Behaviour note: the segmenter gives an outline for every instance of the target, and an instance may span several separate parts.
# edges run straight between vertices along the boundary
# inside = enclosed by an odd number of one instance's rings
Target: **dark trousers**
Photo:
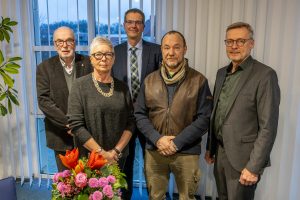
[[[128,185],[128,189],[122,191],[122,199],[125,200],[130,200],[132,195],[133,189],[133,171],[135,155],[136,139],[138,137],[141,147],[143,151],[143,157],[145,154],[145,138],[142,134],[138,132],[139,133],[134,134],[129,143],[129,154],[127,157],[124,167],[124,171],[123,171],[126,175],[126,180]]]
[[[216,160],[214,168],[214,173],[217,186],[218,194],[220,200],[253,200],[254,198],[255,190],[257,186],[257,183],[253,185],[249,186],[245,186],[241,184],[240,184],[239,180],[241,173],[233,168],[229,162],[224,149],[219,145],[216,157]]]
[[[59,153],[60,154],[64,156],[66,153],[66,151],[58,151],[54,150],[56,162],[58,170],[58,172],[63,172],[61,171],[65,170],[69,168],[65,167],[59,157]]]

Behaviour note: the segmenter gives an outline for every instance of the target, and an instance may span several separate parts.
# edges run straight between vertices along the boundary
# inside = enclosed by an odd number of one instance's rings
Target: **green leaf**
[[[1,49],[0,52],[0,66],[4,60],[4,59]]]
[[[7,114],[7,110],[5,106],[2,104],[0,104],[0,111],[2,116],[5,116]]]
[[[8,110],[11,115],[12,112],[12,107],[10,99],[8,99]]]
[[[89,196],[86,194],[82,194],[78,195],[78,200],[89,200]]]
[[[10,62],[5,65],[5,66],[9,68],[19,69],[20,67],[21,66],[14,62]]]
[[[5,97],[6,99],[7,94],[4,92],[5,93],[1,94],[0,99],[1,102]]]
[[[0,30],[0,41],[3,41],[4,39],[4,35],[1,29]]]
[[[7,30],[12,33],[13,33],[13,29],[12,31],[11,27],[4,25],[3,24],[3,28]]]
[[[17,61],[22,60],[22,57],[13,57],[9,58],[7,62]]]
[[[10,38],[10,37],[7,31],[3,29],[2,28],[2,32],[4,36],[4,37],[9,44]]]
[[[6,23],[10,22],[10,18],[4,18],[2,22],[2,24],[8,24]]]
[[[12,26],[14,26],[18,24],[16,21],[11,21],[7,23],[7,25]]]
[[[3,79],[5,83],[6,84],[10,87],[12,88],[14,84],[14,80],[2,70],[0,70],[0,73],[3,78]]]
[[[2,69],[11,74],[18,74],[19,72],[19,70],[14,68],[13,68],[6,67]]]
[[[19,106],[19,102],[16,96],[14,95],[9,91],[8,90],[8,94],[7,92],[9,98],[15,105]]]

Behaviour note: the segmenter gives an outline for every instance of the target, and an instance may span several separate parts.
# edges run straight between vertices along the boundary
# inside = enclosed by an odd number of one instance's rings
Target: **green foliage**
[[[14,89],[14,84],[15,82],[11,74],[17,74],[19,73],[20,65],[15,62],[19,61],[23,58],[19,57],[4,58],[2,51],[1,49],[0,51],[0,76],[2,79],[2,81],[0,81],[0,116],[4,116],[9,113],[12,113],[12,104],[19,106],[18,96],[18,91]],[[0,30],[0,40],[1,42],[5,40],[8,44],[10,41],[10,34],[14,32],[13,31],[11,27],[17,25],[17,21],[11,21],[11,19],[9,18],[5,18],[1,17]],[[7,101],[7,104],[1,102],[3,101]]]

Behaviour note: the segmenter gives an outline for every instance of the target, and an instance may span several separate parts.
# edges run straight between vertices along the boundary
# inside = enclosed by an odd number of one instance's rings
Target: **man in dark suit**
[[[276,136],[279,112],[280,94],[276,72],[271,68],[263,64],[252,58],[250,54],[254,46],[253,29],[248,23],[238,22],[227,27],[225,43],[227,55],[231,61],[229,65],[220,69],[217,74],[214,92],[214,105],[207,145],[207,150],[205,158],[208,163],[215,163],[214,172],[217,185],[219,200],[241,200],[254,199],[254,195],[257,184],[265,167],[270,166],[270,153]]]
[[[75,41],[74,32],[69,27],[61,27],[56,29],[53,35],[54,42],[54,46],[58,54],[58,55],[50,58],[44,61],[37,67],[36,78],[37,95],[39,107],[45,116],[45,123],[47,146],[54,150],[58,169],[60,172],[65,168],[58,156],[60,154],[65,154],[65,150],[74,148],[73,136],[69,127],[66,115],[68,104],[68,97],[73,81],[77,78],[91,72],[92,68],[90,64],[89,57],[78,54],[75,53]]]
[[[140,86],[147,75],[152,72],[159,68],[161,60],[161,54],[160,45],[144,41],[142,38],[142,34],[144,30],[145,22],[145,18],[144,14],[141,10],[137,9],[131,9],[126,11],[124,19],[124,26],[127,36],[127,41],[115,47],[115,62],[112,69],[112,73],[114,77],[127,83],[132,95],[133,102],[135,102]],[[141,145],[144,152],[145,142],[145,138],[140,133],[136,132],[133,136],[129,144],[129,155],[127,158],[125,166],[125,172],[128,185],[128,190],[124,191],[125,199],[129,199],[131,198],[133,183],[132,184],[133,174],[133,168],[135,152],[135,142],[137,135]]]

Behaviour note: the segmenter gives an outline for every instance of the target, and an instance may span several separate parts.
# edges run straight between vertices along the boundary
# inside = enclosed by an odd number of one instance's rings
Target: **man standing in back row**
[[[271,68],[263,64],[252,58],[250,54],[254,46],[253,29],[249,24],[242,22],[237,22],[227,27],[225,43],[227,55],[231,62],[229,65],[222,68],[218,71],[215,84],[214,95],[214,105],[213,112],[211,117],[210,132],[207,143],[207,152],[205,157],[207,162],[211,163],[215,162],[214,171],[217,185],[219,200],[253,200],[256,187],[264,168],[270,166],[270,153],[276,137],[279,112],[280,94],[276,72]]]
[[[92,68],[90,64],[89,57],[78,54],[75,53],[75,39],[73,30],[68,27],[60,27],[54,31],[53,35],[54,45],[58,55],[50,58],[38,65],[36,75],[36,81],[38,104],[40,109],[45,116],[45,125],[47,145],[50,148],[54,150],[58,171],[61,171],[66,168],[62,163],[58,155],[60,154],[64,155],[66,150],[74,149],[73,135],[71,132],[66,115],[68,106],[68,97],[72,84],[75,79],[91,72]]]
[[[124,26],[127,36],[127,41],[119,45],[115,46],[115,62],[112,69],[112,75],[116,78],[127,83],[129,88],[131,92],[133,103],[135,103],[139,90],[141,84],[146,76],[158,68],[161,61],[161,55],[160,46],[156,44],[148,42],[142,39],[142,35],[144,30],[145,24],[145,15],[141,10],[134,8],[126,11],[124,18]],[[125,166],[125,172],[128,185],[128,190],[123,191],[123,197],[125,200],[130,199],[132,194],[133,180],[133,168],[135,153],[135,147],[136,137],[138,136],[141,145],[144,152],[145,144],[145,139],[143,135],[136,131],[133,135],[129,144],[129,154],[126,161]]]

